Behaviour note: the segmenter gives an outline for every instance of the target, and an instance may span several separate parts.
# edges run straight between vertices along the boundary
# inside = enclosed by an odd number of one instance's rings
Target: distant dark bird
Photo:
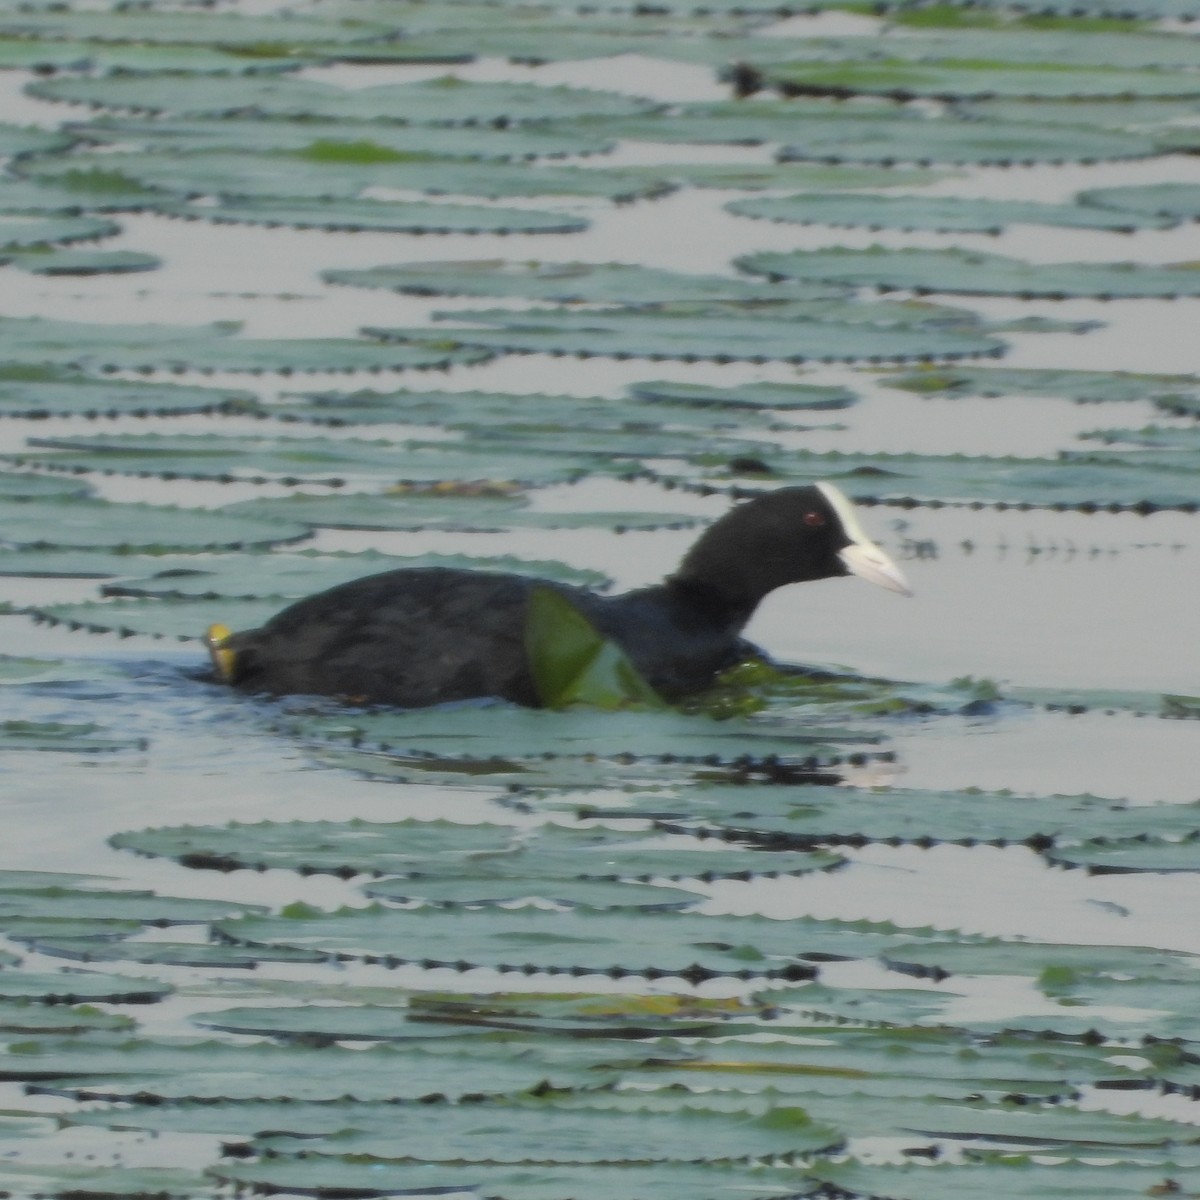
[[[902,594],[911,594],[898,568],[863,532],[851,502],[832,484],[782,488],[739,504],[703,532],[673,574],[660,584],[613,596],[527,576],[445,568],[399,569],[358,579],[296,602],[257,629],[231,634],[221,626],[210,627],[208,642],[218,674],[228,683],[253,693],[333,695],[355,703],[416,707],[494,696],[532,707],[541,704],[527,652],[527,612],[531,595],[544,588],[564,596],[601,636],[619,645],[647,684],[664,699],[675,700],[707,689],[720,671],[762,653],[739,636],[758,605],[772,590],[788,584],[852,574]]]

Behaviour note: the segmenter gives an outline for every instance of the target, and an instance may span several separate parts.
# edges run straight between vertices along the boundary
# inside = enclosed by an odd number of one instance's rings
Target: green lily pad
[[[1193,184],[1177,183],[1158,184],[1089,189],[1077,195],[1081,205],[1090,205],[1123,213],[1175,221],[1200,219],[1200,188]]]
[[[52,252],[23,254],[14,259],[14,266],[31,274],[49,276],[83,276],[139,273],[158,269],[163,262],[155,255],[132,251],[60,250]]]
[[[13,158],[41,154],[51,154],[69,147],[71,139],[63,133],[25,128],[7,124],[0,124],[0,157]]]
[[[174,990],[170,985],[145,978],[76,971],[65,971],[61,973],[44,973],[5,971],[0,973],[0,1001],[21,1001],[73,1006],[82,1003],[108,1003],[115,1004],[156,1003]]]
[[[271,951],[205,943],[157,941],[138,942],[128,941],[110,942],[48,934],[47,936],[27,939],[31,949],[48,956],[89,963],[134,963],[142,965],[228,969],[253,969],[265,963],[320,963],[323,956],[306,950],[286,949]]]
[[[244,224],[358,232],[381,232],[422,234],[504,234],[577,233],[587,228],[589,222],[582,217],[523,209],[508,209],[475,205],[358,199],[277,199],[267,198],[226,199],[215,205],[203,204],[164,206],[166,215],[221,224]]]
[[[473,909],[441,908],[401,909],[376,907],[324,914],[307,909],[278,917],[247,917],[216,922],[217,935],[239,945],[296,947],[387,966],[412,964],[461,970],[484,965],[503,972],[593,975],[654,979],[677,976],[693,983],[720,977],[801,979],[815,976],[814,961],[871,957],[904,941],[902,932],[888,926],[804,919],[781,922],[759,917],[731,917],[636,909]]]
[[[105,754],[132,750],[144,751],[147,747],[143,738],[118,736],[110,730],[95,724],[7,720],[0,723],[0,751],[38,751],[91,754]]]
[[[19,1162],[5,1165],[5,1186],[12,1195],[99,1200],[203,1200],[212,1194],[212,1180],[205,1175],[181,1168],[84,1165],[40,1165],[23,1157]]]
[[[653,395],[653,385],[634,385],[630,399],[479,391],[458,392],[405,390],[386,392],[366,390],[301,394],[270,406],[264,416],[336,427],[389,424],[432,425],[489,438],[527,438],[544,433],[599,434],[614,440],[640,433],[651,444],[664,429],[678,430],[681,443],[699,434],[720,435],[770,429],[770,417],[756,419],[753,410],[733,399],[723,406],[718,397],[741,392],[737,389],[681,389],[682,402],[673,402],[666,392],[671,386],[663,383],[661,396]],[[832,388],[793,391],[778,385],[780,401],[793,400],[798,406],[821,397],[853,396],[848,390]],[[748,397],[769,393],[773,385],[749,385]]]
[[[321,118],[367,122],[388,121],[432,125],[481,124],[490,126],[631,115],[653,109],[652,103],[615,92],[521,83],[491,83],[468,81],[450,75],[420,82],[348,88],[288,75],[240,75],[222,79],[217,88],[206,78],[158,74],[127,74],[38,80],[26,89],[39,98],[135,111],[192,116],[234,117],[246,111],[275,118]]]
[[[1178,220],[1166,214],[1110,211],[1078,205],[947,197],[891,196],[831,192],[820,194],[748,199],[730,202],[726,208],[737,215],[801,224],[955,232],[998,233],[1011,224],[1030,224],[1100,229],[1130,232],[1137,228],[1167,228]]]
[[[73,498],[50,498],[0,503],[5,540],[18,547],[31,548],[86,549],[107,548],[124,553],[230,549],[271,546],[301,540],[311,534],[308,527],[226,513],[137,504],[124,504]]]
[[[110,237],[120,232],[120,226],[106,218],[87,216],[6,216],[0,218],[0,251],[28,250]]]
[[[1200,871],[1200,833],[1179,841],[1148,840],[1143,836],[1115,839],[1089,840],[1080,845],[1051,849],[1046,856],[1054,865],[1072,868],[1082,868],[1092,875],[1147,872],[1152,873],[1175,873]]]
[[[231,337],[237,326],[224,324],[191,327],[156,325],[125,326],[49,320],[36,318],[0,318],[0,351],[12,367],[75,367],[112,372],[119,370],[230,371],[289,373],[295,371],[367,371],[446,368],[453,364],[483,361],[487,356],[479,352],[464,353],[427,335],[411,337],[403,348],[347,338],[313,339],[255,339]]]
[[[353,270],[326,270],[322,275],[328,282],[385,289],[404,294],[450,296],[507,297],[574,303],[656,304],[671,301],[813,299],[847,294],[836,285],[803,286],[781,292],[773,286],[734,276],[690,275],[634,265],[573,262],[517,262],[492,259],[408,263]]]
[[[916,393],[943,396],[970,396],[1001,397],[1013,394],[1061,398],[1083,403],[1149,401],[1157,407],[1173,412],[1200,411],[1200,378],[1186,375],[1157,375],[1079,370],[1030,369],[968,366],[924,370],[914,373],[883,377],[885,385]]]
[[[628,708],[662,708],[666,705],[641,676],[618,643],[603,638],[565,596],[550,588],[538,588],[530,594],[524,636],[531,672],[543,707],[564,708],[576,704],[605,709]]]
[[[1166,1165],[1135,1165],[1118,1161],[1102,1167],[1071,1161],[1054,1166],[1018,1156],[1008,1160],[997,1158],[969,1164],[920,1166],[910,1164],[880,1166],[851,1162],[816,1167],[814,1172],[835,1186],[857,1195],[883,1197],[891,1200],[955,1200],[973,1191],[992,1200],[1062,1200],[1084,1194],[1099,1200],[1123,1200],[1132,1195],[1153,1195],[1160,1188],[1173,1189],[1172,1177],[1180,1173]]]
[[[855,404],[858,396],[850,389],[834,385],[753,383],[723,387],[667,381],[654,381],[630,385],[631,395],[652,404],[667,404],[737,410],[776,409],[786,411],[840,410]]]
[[[86,188],[90,179],[109,188],[149,187],[177,197],[220,196],[224,198],[285,197],[293,201],[336,197],[355,198],[368,188],[492,198],[562,196],[603,198],[617,202],[656,197],[672,190],[661,178],[622,170],[505,162],[483,162],[437,157],[436,148],[442,132],[431,128],[427,134],[429,152],[398,151],[399,158],[347,164],[342,156],[327,153],[203,151],[176,153],[84,152],[22,164],[22,170],[31,178]],[[309,146],[315,131],[309,129],[303,146]],[[374,135],[387,147],[387,139],[371,127]]]
[[[1104,161],[1144,158],[1158,152],[1157,142],[1150,134],[1136,131],[1038,123],[1034,112],[1028,122],[998,120],[969,121],[952,119],[914,118],[907,120],[889,120],[873,113],[835,123],[812,123],[799,140],[791,140],[778,154],[782,163],[815,161],[835,163],[885,164],[896,163],[1009,166],[1023,164]]]
[[[789,94],[845,96],[871,95],[902,99],[925,97],[952,100],[977,98],[1116,99],[1139,96],[1180,98],[1197,96],[1200,90],[1182,73],[1114,66],[1055,62],[1049,64],[985,61],[987,49],[983,42],[969,61],[918,62],[884,58],[859,62],[823,63],[804,61],[770,64],[762,69],[764,84]]]
[[[415,878],[383,881],[365,885],[363,890],[374,899],[442,906],[492,907],[535,898],[548,900],[561,906],[594,909],[620,908],[663,909],[685,908],[696,904],[701,898],[698,894],[679,888],[610,880],[580,879],[567,876],[560,879],[526,879],[516,875],[479,878]]]
[[[322,528],[372,530],[396,530],[445,529],[486,532],[515,528],[606,528],[620,532],[632,529],[688,528],[700,523],[695,517],[682,514],[620,511],[560,512],[525,507],[528,501],[513,487],[466,484],[457,489],[440,488],[435,484],[394,490],[383,494],[361,493],[321,496],[299,493],[284,498],[238,502],[221,511],[261,519],[295,521]]]
[[[174,1104],[183,1101],[228,1102],[227,1116],[239,1111],[258,1120],[282,1101],[290,1105],[308,1102],[332,1115],[348,1099],[383,1102],[518,1093],[545,1083],[553,1089],[604,1086],[617,1076],[609,1061],[626,1057],[626,1048],[603,1039],[528,1037],[488,1030],[413,1021],[410,1040],[375,1044],[366,1054],[332,1044],[322,1036],[288,1038],[282,1044],[183,1039],[69,1040],[34,1044],[33,1053],[4,1055],[0,1062],[0,1079],[31,1083],[40,1091],[76,1098]],[[342,1013],[328,1012],[330,1022],[351,1025],[358,1005],[339,1003]],[[680,1052],[664,1046],[655,1050],[665,1061],[680,1057]],[[243,1136],[248,1126],[233,1118],[227,1132]],[[292,995],[304,987],[293,980],[288,983]],[[249,1107],[256,1100],[274,1104]],[[348,989],[342,982],[340,1002]]]
[[[425,1162],[519,1163],[706,1162],[804,1154],[835,1147],[841,1140],[837,1130],[810,1119],[802,1109],[782,1108],[736,1117],[707,1108],[699,1097],[692,1106],[680,1105],[673,1111],[630,1111],[598,1105],[573,1110],[564,1105],[531,1101],[482,1106],[436,1104],[406,1107],[403,1121],[397,1121],[394,1106],[345,1103],[331,1106],[289,1105],[285,1114],[278,1106],[180,1105],[88,1111],[71,1114],[72,1124],[166,1132],[236,1132],[265,1151],[297,1152],[303,1138],[308,1152],[345,1153],[392,1160],[418,1158]],[[683,1144],[694,1149],[671,1155],[666,1148]],[[255,1129],[278,1131],[255,1136]]]
[[[89,495],[92,490],[91,485],[83,481],[49,477],[30,473],[0,471],[0,501],[5,512],[11,510],[11,502],[79,498]]]
[[[312,1195],[340,1194],[358,1196],[404,1195],[419,1187],[431,1191],[465,1191],[480,1187],[511,1200],[567,1200],[597,1189],[614,1196],[653,1196],[658,1200],[789,1200],[813,1194],[818,1184],[794,1170],[784,1172],[746,1164],[691,1164],[672,1161],[646,1164],[590,1164],[583,1166],[540,1164],[535,1169],[497,1165],[453,1167],[365,1160],[356,1157],[325,1154],[301,1158],[280,1157],[249,1163],[228,1163],[209,1168],[213,1177],[237,1187],[261,1188]]]
[[[11,1000],[0,1002],[0,1035],[8,1038],[12,1036],[65,1036],[94,1033],[112,1033],[127,1032],[136,1024],[128,1015],[111,1012],[88,1005],[45,1005],[32,1001]]]
[[[133,12],[121,9],[67,12],[44,6],[29,10],[19,9],[0,13],[0,34],[21,38],[167,46],[190,45],[227,47],[253,57],[274,58],[297,50],[319,54],[341,44],[370,41],[386,36],[390,31],[388,25],[330,20],[306,19],[290,13],[285,25],[272,15],[256,16],[231,13],[228,20],[215,20],[211,15],[187,10]]]
[[[1031,263],[1006,257],[961,250],[892,249],[877,246],[866,249],[840,249],[824,251],[766,252],[743,256],[737,263],[743,269],[773,278],[827,281],[879,288],[978,295],[1014,295],[1026,298],[1061,299],[1072,297],[1167,297],[1200,295],[1200,270],[1188,264],[1157,266],[1128,263]]]
[[[514,830],[509,826],[492,824],[466,825],[445,821],[376,823],[354,820],[347,822],[288,822],[232,823],[224,827],[181,827],[118,833],[109,838],[113,846],[146,855],[170,857],[189,867],[225,870],[283,868],[305,873],[326,872],[349,878],[357,874],[378,875],[434,869],[437,862],[452,863],[461,870],[480,857],[511,852]]]
[[[70,125],[71,131],[88,145],[141,146],[148,150],[192,151],[239,150],[247,153],[284,152],[308,162],[339,164],[349,171],[391,162],[399,163],[428,157],[488,160],[494,162],[518,161],[604,153],[612,149],[612,140],[592,135],[585,125],[531,124],[508,127],[403,125],[312,119],[301,122],[255,118],[244,114],[235,119],[137,118],[108,116]]]
[[[591,473],[634,474],[639,465],[632,455],[645,455],[649,434],[631,433],[618,447],[598,436],[599,445],[565,446],[560,437],[533,433],[524,442],[516,435],[489,444],[487,439],[416,441],[329,439],[314,437],[239,437],[217,434],[92,435],[29,439],[29,450],[6,457],[13,464],[51,470],[234,482],[276,482],[295,487],[305,483],[339,486],[349,478],[374,481],[377,486],[400,481],[430,484],[492,480],[540,484],[569,482]]]
[[[258,407],[253,393],[230,388],[206,388],[159,382],[99,380],[66,372],[47,371],[42,378],[7,378],[0,372],[0,415],[38,419],[52,416],[82,416],[94,419],[102,417],[139,417],[249,412]]]
[[[872,324],[866,310],[861,323],[803,320],[728,305],[720,310],[695,313],[658,309],[615,308],[588,312],[559,309],[519,313],[503,309],[454,313],[455,319],[494,326],[486,329],[446,328],[442,334],[459,346],[486,351],[696,361],[806,362],[879,361],[997,355],[1004,347],[998,339],[980,332]],[[407,342],[420,336],[413,331],[372,329],[367,334]]]

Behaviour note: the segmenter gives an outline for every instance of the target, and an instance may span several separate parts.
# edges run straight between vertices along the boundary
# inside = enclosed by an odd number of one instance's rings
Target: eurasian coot
[[[613,596],[520,575],[442,568],[399,569],[359,579],[296,602],[256,629],[233,634],[215,625],[208,642],[220,677],[250,692],[330,695],[361,703],[416,707],[480,697],[498,697],[533,707],[540,703],[526,653],[526,609],[533,590],[546,587],[566,597],[600,634],[618,643],[649,685],[665,699],[676,699],[705,689],[719,672],[759,652],[739,635],[762,598],[782,585],[852,573],[904,595],[910,592],[898,568],[863,532],[850,501],[832,484],[782,488],[737,505],[702,533],[673,574],[660,584]]]

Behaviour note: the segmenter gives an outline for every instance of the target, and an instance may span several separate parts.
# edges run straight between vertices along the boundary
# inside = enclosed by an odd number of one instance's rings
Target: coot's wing
[[[234,654],[233,682],[247,690],[286,694],[319,694],[339,696],[355,701],[412,707],[493,695],[528,704],[536,703],[524,648],[525,603],[529,592],[539,582],[517,576],[445,569],[402,569],[360,579],[294,603],[258,629],[232,635],[221,646]]]

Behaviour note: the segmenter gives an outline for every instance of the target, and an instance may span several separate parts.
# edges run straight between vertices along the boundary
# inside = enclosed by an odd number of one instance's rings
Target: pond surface
[[[1010,221],[998,235],[754,221],[725,207],[753,196],[856,189],[822,153],[808,182],[705,180],[688,169],[775,171],[783,140],[774,92],[747,98],[738,120],[764,119],[761,138],[711,142],[644,114],[535,120],[518,131],[608,144],[521,163],[670,180],[675,190],[616,204],[602,193],[435,188],[375,169],[411,152],[347,159],[361,200],[462,205],[579,217],[579,233],[402,233],[300,227],[295,212],[250,224],[207,219],[239,192],[176,146],[162,148],[107,93],[108,35],[75,13],[96,70],[48,72],[26,62],[0,73],[0,121],[45,132],[128,119],[124,132],[13,157],[9,176],[52,190],[64,167],[121,160],[134,188],[139,164],[172,153],[186,183],[115,203],[117,230],[88,248],[154,256],[155,270],[40,275],[28,253],[0,268],[0,468],[17,489],[35,478],[87,489],[56,512],[98,506],[96,543],[24,533],[37,504],[0,490],[0,738],[4,837],[0,841],[0,1187],[13,1195],[217,1195],[240,1183],[296,1195],[472,1194],[540,1198],[1175,1194],[1196,1167],[1200,850],[1197,774],[1199,297],[1185,294],[1029,299],[968,270],[939,287],[836,288],[813,308],[786,310],[799,336],[842,305],[832,340],[867,325],[918,339],[889,363],[857,350],[830,362],[738,359],[738,339],[790,300],[734,301],[692,290],[701,274],[743,285],[735,259],[833,248],[956,249],[1036,264],[1195,264],[1193,221],[1117,232]],[[781,589],[762,604],[746,634],[774,660],[811,669],[735,692],[735,710],[528,713],[489,703],[407,714],[241,696],[208,677],[202,629],[313,589],[268,574],[268,557],[318,572],[338,556],[459,556],[595,575],[617,591],[659,580],[736,492],[831,476],[858,490],[864,522],[914,585],[911,600],[839,579]],[[674,315],[708,322],[679,357],[537,342],[471,362],[479,324],[520,334],[522,310],[653,317],[639,290],[591,303],[504,290],[434,296],[331,283],[322,272],[491,261],[655,267],[682,279]],[[1143,156],[1011,166],[952,161],[862,169],[861,192],[1073,204],[1090,189],[1200,184],[1195,147],[1161,136]],[[476,6],[458,6],[485,49],[453,71],[463,82],[597,89],[663,106],[726,105],[731,91],[696,48],[516,65]],[[512,510],[359,529],[320,515],[292,531],[286,498],[393,503],[411,443],[476,452],[477,471],[426,478],[462,500],[489,480]],[[624,403],[648,382],[718,389],[728,403],[764,383],[845,391],[842,407],[724,407],[721,428],[696,433],[697,407],[643,405],[638,424],[574,425],[569,397]],[[864,59],[922,31],[859,16],[691,17],[667,11],[679,38],[718,32],[781,48],[765,69],[821,39],[862,38]],[[441,79],[448,67],[356,61],[340,5],[313,3],[303,14],[338,31],[280,77],[350,91]],[[214,413],[162,396],[97,416],[66,400],[32,416],[18,399],[102,382],[238,393]],[[335,426],[281,418],[303,397],[366,390],[400,394],[390,418]],[[258,501],[274,549],[169,522]],[[402,330],[430,369],[366,370],[367,329]],[[145,584],[164,569],[212,573],[183,597],[105,598],[112,580]],[[956,120],[956,104],[931,96],[904,107],[858,98],[819,117],[905,112]],[[94,111],[25,89],[78,78],[99,86]],[[951,336],[1001,339],[1003,356],[956,359],[935,349]],[[119,459],[96,436],[185,440]],[[384,113],[353,127],[358,145],[408,129]],[[1152,117],[1116,119],[1140,97],[1078,131],[1142,131]],[[1084,450],[1127,456],[1091,477],[1061,456]],[[742,442],[774,470],[738,475],[728,448]],[[472,421],[443,394],[505,397]],[[270,133],[229,157],[284,163]],[[262,121],[241,106],[220,117],[221,138]],[[174,138],[192,118],[164,102],[154,122]],[[175,31],[161,36],[215,54],[220,37]],[[1197,122],[1191,109],[1155,118],[1178,139]],[[235,21],[276,6],[243,5],[191,20]],[[137,339],[148,326],[177,331],[167,350]],[[54,322],[68,349],[30,349]],[[252,338],[266,370],[235,369]],[[136,69],[161,85],[171,67],[148,60]],[[1020,369],[994,389],[969,374]]]

